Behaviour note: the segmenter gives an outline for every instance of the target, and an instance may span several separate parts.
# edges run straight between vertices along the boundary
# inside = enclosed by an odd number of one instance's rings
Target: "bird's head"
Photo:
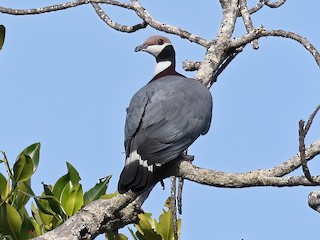
[[[173,48],[171,43],[169,39],[163,36],[158,35],[154,35],[154,36],[149,37],[144,43],[138,46],[134,49],[135,52],[142,51],[150,53],[152,55],[157,58],[160,54],[168,51],[168,52],[172,52]]]

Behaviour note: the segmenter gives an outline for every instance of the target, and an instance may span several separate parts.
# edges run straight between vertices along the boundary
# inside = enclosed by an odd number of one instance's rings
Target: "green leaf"
[[[39,214],[44,223],[44,226],[47,231],[53,229],[53,225],[55,222],[54,223],[55,218],[55,214],[51,209],[48,203],[45,199],[41,199],[39,200],[35,199],[35,201],[39,209]]]
[[[31,185],[31,179],[21,182],[19,182],[16,189],[18,191],[14,194],[15,198],[14,204],[17,210],[21,209],[20,208],[24,207],[29,200],[30,199],[30,195],[25,193],[28,193]]]
[[[34,236],[39,236],[43,234],[43,232],[41,232],[40,226],[34,218],[30,218],[31,223],[32,222],[34,229],[34,233],[33,231]]]
[[[111,176],[107,176],[106,178],[102,179],[101,178],[99,183],[98,183],[92,188],[84,194],[84,203],[87,204],[90,202],[91,202],[98,199],[104,194],[106,193],[107,187],[110,180]]]
[[[20,233],[22,222],[21,217],[17,210],[13,207],[7,203],[3,203],[0,207],[0,227],[1,231],[5,234],[11,235],[14,239],[20,239]]]
[[[69,174],[65,174],[67,175],[64,175],[58,179],[53,188],[52,192],[55,197],[60,201],[62,192],[69,182],[70,181]]]
[[[129,226],[128,229],[130,233],[134,240],[138,240],[133,231]]]
[[[31,211],[33,218],[37,224],[39,226],[43,225],[43,221],[40,215],[39,211],[35,206],[33,202],[31,204]],[[41,234],[42,234],[41,230],[40,233]],[[35,227],[35,224],[34,225]]]
[[[18,183],[19,182],[29,180],[33,173],[33,163],[31,157],[27,155],[23,154],[21,154],[18,159],[15,163],[13,167],[14,176],[14,180]]]
[[[163,240],[172,240],[174,239],[173,226],[171,214],[171,211],[167,210],[169,211],[163,211],[159,218],[159,222],[157,228],[157,234],[158,232],[161,236]]]
[[[21,230],[21,239],[30,239],[36,236],[35,228],[32,221],[31,222],[31,218],[27,217],[25,217],[22,223]]]
[[[7,181],[5,177],[0,173],[0,199],[5,197],[5,196],[7,192],[7,188],[6,190],[7,186]]]
[[[155,231],[156,225],[156,221],[150,216],[153,214],[149,213],[145,213],[143,214],[139,214],[139,223],[134,226],[138,229],[137,236],[140,239],[149,239],[160,240],[162,239],[160,235]],[[143,238],[140,237],[142,237],[143,235]]]
[[[45,197],[47,197],[46,200],[47,200],[50,207],[54,212],[60,216],[61,216],[62,219],[66,220],[66,216],[59,201],[54,197],[49,185],[43,183]]]
[[[83,192],[81,184],[75,185],[77,186],[72,187],[71,184],[68,184],[63,191],[61,197],[61,204],[67,216],[71,216],[77,212],[82,206],[84,201],[83,200]]]
[[[25,155],[29,156],[32,160],[33,164],[33,172],[35,172],[39,163],[40,150],[41,144],[38,142],[37,142],[25,148],[19,155],[17,159],[19,159],[21,155]]]
[[[2,48],[4,43],[5,37],[5,31],[6,33],[5,29],[6,30],[4,26],[2,25],[0,25],[0,51]]]
[[[77,185],[81,179],[77,170],[68,162],[66,163],[67,165],[67,167],[70,180],[73,186]]]

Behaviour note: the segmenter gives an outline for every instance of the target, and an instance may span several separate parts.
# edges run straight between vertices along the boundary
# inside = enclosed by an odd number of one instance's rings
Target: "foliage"
[[[81,179],[78,172],[71,164],[67,162],[67,173],[58,179],[53,186],[43,183],[43,192],[40,196],[36,196],[31,187],[31,177],[36,170],[39,162],[40,143],[36,143],[29,146],[22,151],[17,158],[12,168],[10,166],[6,154],[2,152],[3,158],[0,162],[5,165],[8,175],[7,177],[0,173],[0,239],[6,238],[9,239],[29,239],[43,234],[59,226],[67,219],[76,213],[86,204],[100,198],[106,193],[107,188],[111,175],[101,179],[96,185],[88,191],[83,193],[82,185],[79,183]],[[31,202],[31,216],[27,213],[26,206],[30,198],[33,198],[35,203]]]
[[[172,215],[171,207],[170,202],[170,198],[168,198],[164,206],[168,208],[168,210],[167,211],[163,209],[158,222],[150,216],[153,214],[149,213],[139,214],[139,223],[134,225],[138,230],[135,234],[137,238],[137,239],[142,240],[154,239],[155,240],[174,240],[174,235]],[[177,220],[178,230],[178,237],[180,234],[181,222],[181,218]],[[133,231],[131,231],[132,235]]]
[[[53,186],[43,183],[43,192],[40,196],[36,196],[33,191],[31,185],[31,177],[35,172],[39,163],[40,149],[40,143],[35,143],[24,149],[18,156],[13,166],[11,168],[5,152],[1,152],[4,157],[0,161],[6,167],[7,177],[0,173],[0,239],[29,239],[43,234],[59,226],[71,216],[78,212],[83,206],[91,202],[100,198],[108,199],[118,194],[106,194],[106,192],[111,176],[100,179],[98,183],[92,188],[84,193],[80,181],[81,179],[78,172],[71,164],[67,162],[67,173],[59,178]],[[153,239],[156,240],[173,240],[173,224],[169,201],[168,199],[165,205],[169,210],[163,210],[158,222],[151,217],[151,213],[147,213],[139,214],[139,223],[134,225],[137,230],[134,234],[133,229],[129,229],[134,239],[139,240]],[[108,239],[119,240],[124,240],[129,239],[124,235],[107,232]],[[35,201],[31,203],[31,216],[29,216],[26,206],[31,198]],[[181,219],[178,219],[178,234],[180,234]]]
[[[129,230],[134,240],[174,240],[174,235],[172,215],[171,207],[170,202],[170,198],[168,198],[164,206],[169,209],[167,211],[163,209],[161,214],[159,217],[159,221],[151,217],[153,215],[150,213],[145,213],[139,214],[139,222],[134,225],[137,230],[135,233],[130,227]],[[115,234],[111,232],[107,232],[107,240],[128,240],[128,238],[122,234]],[[181,219],[178,219],[177,223],[178,227],[178,236],[180,236],[181,223]]]

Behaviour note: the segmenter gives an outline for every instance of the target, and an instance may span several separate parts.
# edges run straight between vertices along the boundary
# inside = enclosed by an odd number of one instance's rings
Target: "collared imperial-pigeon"
[[[119,193],[124,193],[130,191],[140,194],[154,185],[160,180],[155,177],[155,170],[160,171],[163,164],[181,159],[183,153],[199,136],[207,133],[210,127],[212,114],[212,98],[208,89],[198,81],[194,79],[188,78],[176,72],[175,67],[175,51],[169,39],[163,36],[151,36],[141,45],[136,47],[135,51],[142,51],[147,52],[154,56],[157,62],[153,78],[133,96],[127,110],[125,126],[125,138],[124,143],[126,156],[124,169],[123,169],[119,179],[118,188]]]

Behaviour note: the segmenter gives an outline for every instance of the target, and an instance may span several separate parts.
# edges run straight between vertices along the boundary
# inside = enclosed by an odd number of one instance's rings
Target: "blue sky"
[[[0,149],[6,152],[12,163],[19,152],[28,145],[40,141],[42,145],[40,165],[33,179],[33,187],[39,195],[42,190],[41,181],[51,185],[66,172],[66,161],[72,163],[79,171],[84,189],[88,190],[101,178],[109,174],[113,175],[108,192],[115,192],[119,174],[124,164],[123,129],[126,108],[133,94],[151,79],[155,63],[151,56],[141,53],[134,53],[133,49],[151,35],[160,33],[149,27],[133,34],[121,33],[111,29],[99,19],[91,6],[87,5],[59,12],[30,16],[12,16],[0,14],[0,23],[7,27],[6,43],[0,54]],[[298,120],[307,118],[320,102],[319,68],[310,54],[301,46],[290,40],[269,37],[259,40],[260,48],[257,52],[248,45],[245,49],[220,76],[218,81],[211,89],[214,100],[213,122],[210,132],[201,138],[190,148],[189,153],[195,155],[195,165],[211,169],[232,172],[241,172],[272,167],[286,160],[298,152]],[[182,239],[260,239],[307,239],[317,236],[320,216],[307,206],[307,194],[319,187],[223,189],[199,185],[186,181],[183,196]],[[218,1],[202,1],[197,4],[190,4],[180,0],[174,1],[164,0],[160,1],[142,1],[143,6],[160,21],[179,26],[206,38],[214,38],[221,16]],[[320,30],[316,21],[320,2],[313,0],[304,6],[300,1],[289,1],[279,9],[264,9],[253,16],[254,26],[290,30],[306,37],[320,50]],[[202,60],[205,49],[177,37],[166,35],[173,41],[177,54],[177,69],[182,72],[181,64],[182,60]],[[143,208],[158,217],[165,200],[169,195],[169,182],[165,181],[167,188],[163,191],[159,185],[155,187]],[[139,22],[133,13],[108,6],[104,8],[116,20],[124,24]],[[60,3],[53,1],[1,1],[1,5],[14,8],[31,8]],[[307,138],[307,145],[320,137],[320,117],[317,116]],[[310,163],[311,174],[318,175],[320,170],[318,157]],[[240,18],[234,36],[245,33]],[[183,73],[191,78],[195,73]],[[300,175],[302,171],[298,169],[294,174]],[[248,1],[251,5],[257,1]]]

